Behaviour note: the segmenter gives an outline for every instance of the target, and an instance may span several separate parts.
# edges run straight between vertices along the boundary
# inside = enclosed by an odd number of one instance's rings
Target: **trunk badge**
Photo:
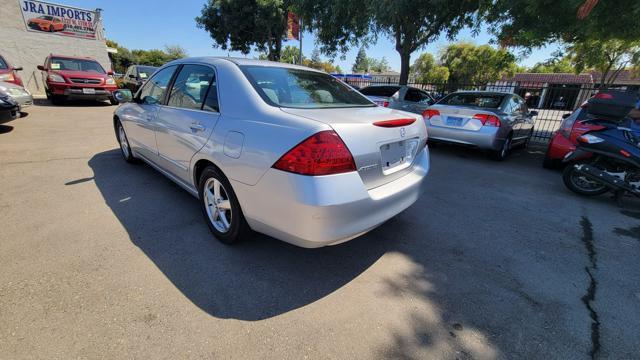
[[[400,135],[401,137],[405,137],[406,135],[406,129],[404,128],[400,128]]]

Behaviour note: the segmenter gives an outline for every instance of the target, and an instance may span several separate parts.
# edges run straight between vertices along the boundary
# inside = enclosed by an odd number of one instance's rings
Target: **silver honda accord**
[[[256,60],[206,57],[176,60],[160,68],[133,97],[125,89],[115,95],[123,103],[114,113],[114,127],[124,160],[131,162],[143,160],[198,198],[206,221],[215,237],[225,243],[233,243],[249,236],[255,231],[304,247],[318,247],[340,243],[358,236],[376,227],[413,204],[422,193],[429,168],[426,126],[419,115],[377,106],[361,94],[325,73],[304,67]]]

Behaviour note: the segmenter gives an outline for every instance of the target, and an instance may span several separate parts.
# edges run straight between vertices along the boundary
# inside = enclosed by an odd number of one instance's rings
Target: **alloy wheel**
[[[222,183],[217,178],[209,178],[205,183],[203,200],[209,220],[216,230],[222,233],[228,232],[231,226],[232,216],[232,212],[231,205],[228,194]]]
[[[125,158],[129,158],[130,152],[129,146],[124,129],[123,129],[122,125],[118,125],[118,136],[121,149]]]

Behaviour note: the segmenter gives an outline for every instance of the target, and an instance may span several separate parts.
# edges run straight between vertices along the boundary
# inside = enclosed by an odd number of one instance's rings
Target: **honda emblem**
[[[403,127],[401,128],[400,129],[400,135],[401,137],[405,137],[406,133],[406,129]]]

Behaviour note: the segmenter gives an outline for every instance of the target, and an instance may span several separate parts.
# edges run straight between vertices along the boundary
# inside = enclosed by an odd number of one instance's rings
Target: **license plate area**
[[[380,147],[380,149],[382,170],[384,175],[388,175],[406,168],[410,166],[416,154],[419,141],[420,140],[416,138],[385,144]]]
[[[90,95],[95,94],[95,89],[93,88],[82,88],[82,93],[85,94]]]
[[[463,118],[459,117],[448,116],[447,118],[446,116],[445,124],[448,126],[454,126],[458,127],[462,126],[463,120]]]

